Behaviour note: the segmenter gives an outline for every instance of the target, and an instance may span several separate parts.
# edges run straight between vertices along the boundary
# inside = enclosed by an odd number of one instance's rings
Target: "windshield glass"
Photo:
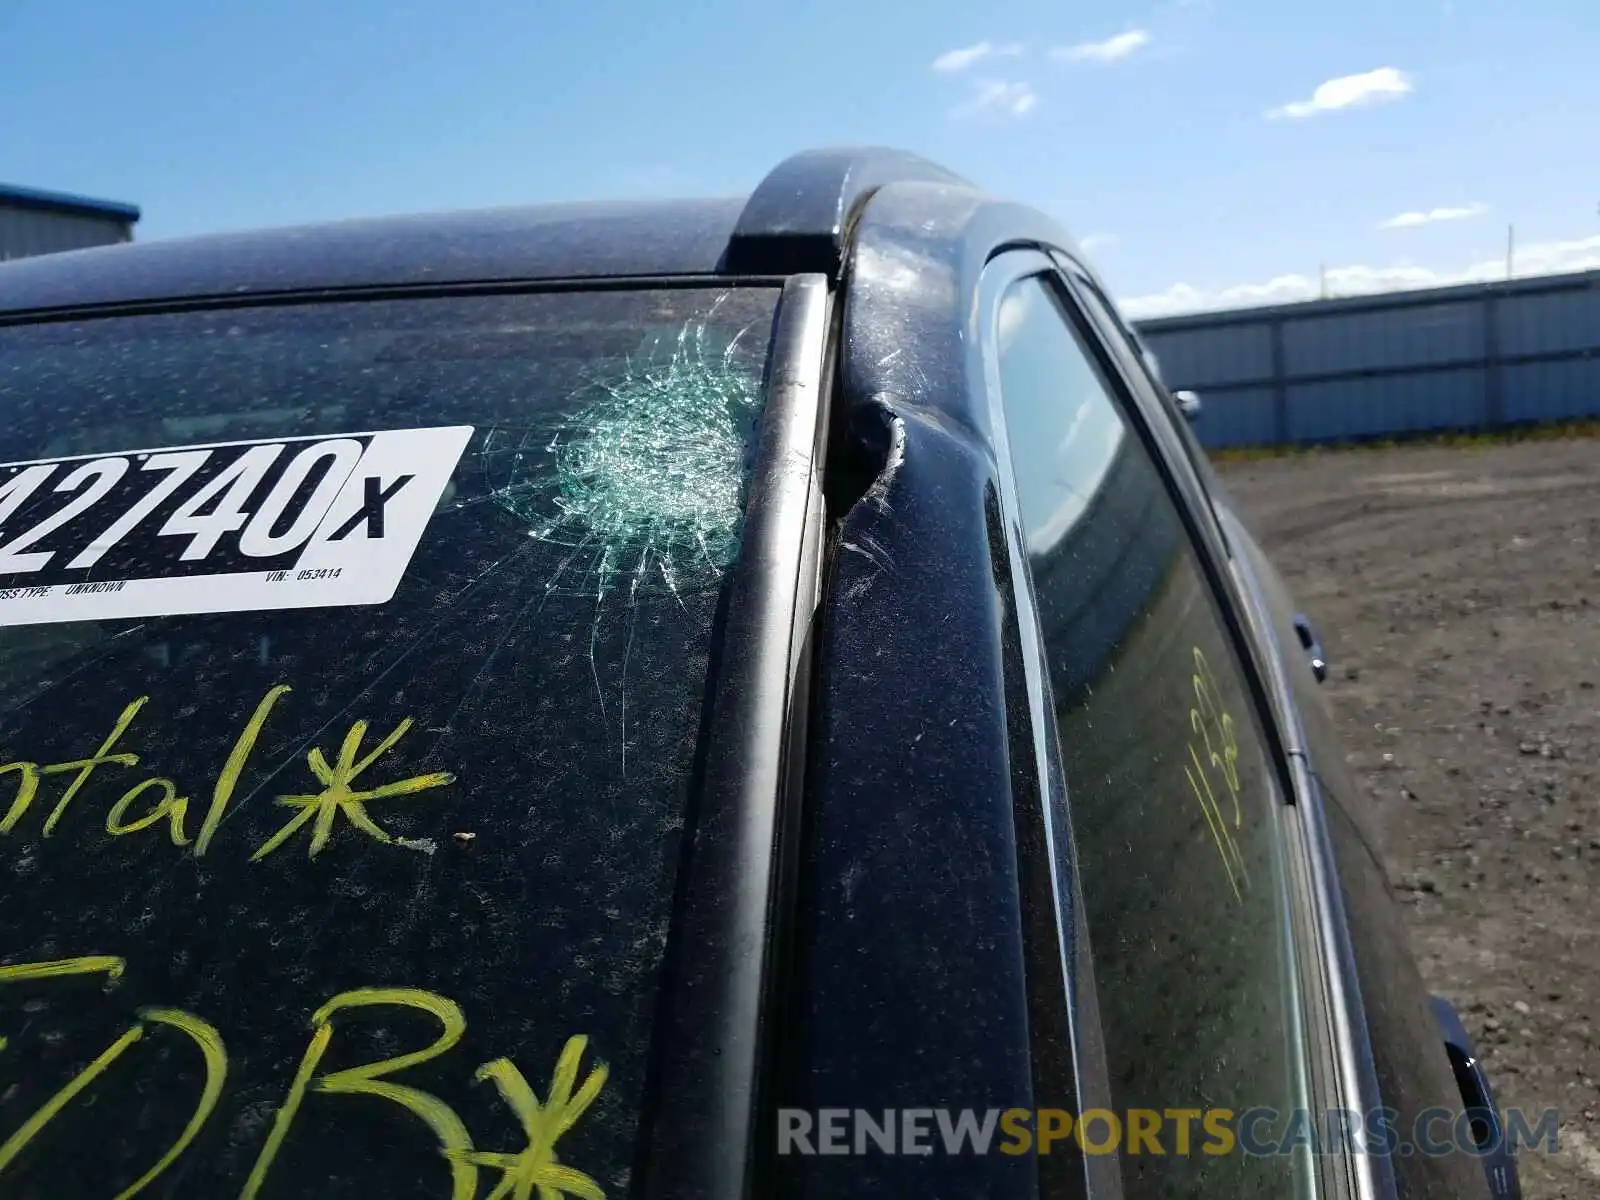
[[[0,903],[1,1190],[7,1197],[159,1196],[586,1196],[626,1192],[720,595],[737,550],[776,290],[703,288],[413,299],[200,311],[0,327],[0,853],[10,870]]]

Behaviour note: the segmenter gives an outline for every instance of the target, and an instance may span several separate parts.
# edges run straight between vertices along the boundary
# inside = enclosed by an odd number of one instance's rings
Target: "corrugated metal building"
[[[1600,416],[1600,271],[1148,320],[1138,325],[1171,387],[1193,389],[1204,399],[1196,434],[1209,447],[1331,442],[1450,430],[1478,430]]]
[[[131,241],[134,226],[141,214],[138,207],[127,204],[0,184],[0,261],[95,246]]]

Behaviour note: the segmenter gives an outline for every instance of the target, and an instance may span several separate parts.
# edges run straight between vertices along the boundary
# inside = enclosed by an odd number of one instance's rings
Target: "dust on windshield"
[[[701,288],[415,299],[178,313],[0,327],[0,862],[0,1194],[52,1200],[82,1196],[596,1196],[626,1192],[641,1123],[658,988],[723,586],[737,554],[776,291]]]

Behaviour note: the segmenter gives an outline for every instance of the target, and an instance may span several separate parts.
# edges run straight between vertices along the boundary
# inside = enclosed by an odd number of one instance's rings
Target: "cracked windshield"
[[[43,1114],[0,1144],[0,1170],[48,1156],[49,1171],[20,1170],[6,1197],[134,1194],[161,1175],[160,1196],[598,1196],[627,1190],[720,595],[738,552],[775,290],[661,289],[262,307],[16,327],[0,331],[0,516],[10,537],[0,556],[25,623],[0,628],[0,829],[9,843],[2,936],[31,955],[0,969],[15,1011],[6,1111]],[[141,1115],[111,1132],[96,1108]],[[115,1070],[122,1055],[167,1066]],[[92,1137],[95,1155],[59,1153]],[[107,1047],[87,1068],[81,1047]]]

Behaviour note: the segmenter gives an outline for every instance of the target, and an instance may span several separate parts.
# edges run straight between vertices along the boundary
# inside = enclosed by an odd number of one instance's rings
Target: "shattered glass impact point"
[[[629,674],[636,626],[645,601],[653,597],[684,606],[687,597],[718,591],[739,552],[755,431],[763,404],[763,342],[744,328],[713,321],[729,292],[699,317],[643,340],[642,350],[593,368],[559,420],[522,429],[495,428],[487,435],[482,452],[487,499],[522,523],[530,540],[558,549],[558,561],[544,572],[539,607],[552,596],[582,597],[594,605],[586,650],[603,724],[616,717],[622,773],[626,776],[629,750]],[[610,639],[601,636],[611,610],[623,631],[613,690],[607,686]]]
[[[511,451],[511,478],[490,489],[496,503],[529,524],[529,537],[572,549],[548,588],[600,598],[622,586],[632,595],[652,591],[678,594],[717,586],[739,550],[750,439],[762,404],[760,373],[736,361],[744,330],[720,349],[708,345],[707,323],[695,320],[627,362],[620,374],[591,384],[597,393],[552,431],[529,431]],[[485,451],[499,450],[492,444],[504,431],[494,430]]]

